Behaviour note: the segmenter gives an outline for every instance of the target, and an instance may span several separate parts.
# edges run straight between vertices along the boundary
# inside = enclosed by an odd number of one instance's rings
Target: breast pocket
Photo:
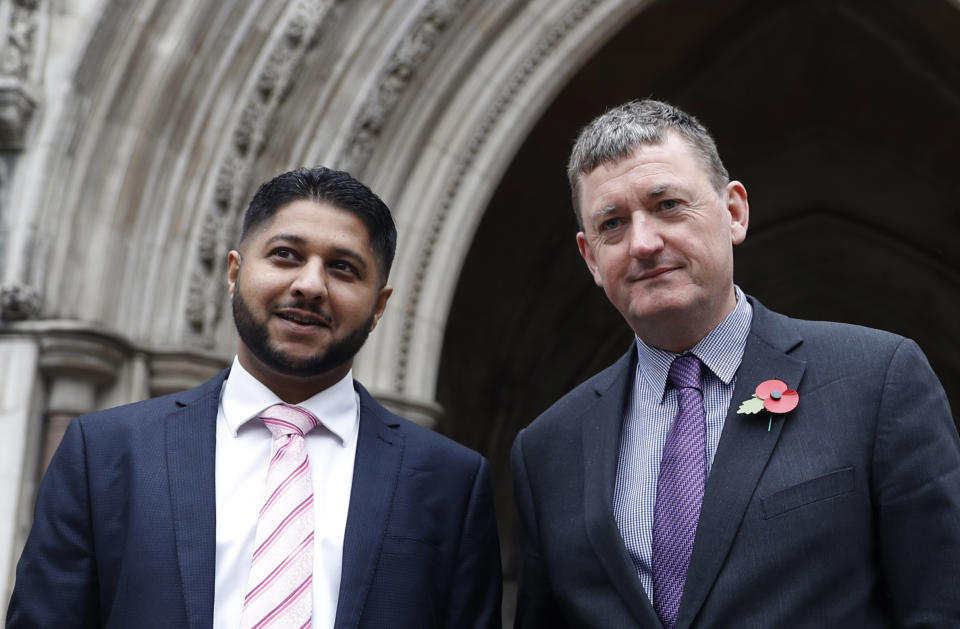
[[[798,484],[777,492],[761,499],[761,503],[764,519],[769,519],[792,510],[811,504],[853,492],[855,488],[855,468],[851,466],[843,468],[819,477]]]
[[[445,579],[449,577],[448,571],[441,568],[438,559],[439,549],[427,542],[417,539],[389,536],[385,536],[370,592],[365,605],[364,618],[368,621],[363,626],[382,626],[387,621],[383,618],[377,618],[375,614],[389,613],[393,618],[398,619],[396,626],[425,627],[439,626],[441,614],[440,602],[447,600]],[[395,626],[389,622],[386,626]]]

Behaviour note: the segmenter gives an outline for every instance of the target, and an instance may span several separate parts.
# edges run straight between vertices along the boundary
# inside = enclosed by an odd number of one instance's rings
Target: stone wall
[[[324,0],[164,2],[160,0],[14,0],[0,5],[0,202],[0,363],[6,371],[0,426],[7,434],[0,480],[0,594],[10,589],[13,566],[29,525],[35,483],[67,420],[78,414],[199,383],[230,361],[235,343],[225,293],[225,255],[237,236],[239,218],[257,183],[297,165],[323,164],[346,169],[370,184],[394,210],[401,236],[394,274],[395,295],[386,316],[357,361],[356,375],[382,400],[424,425],[436,426],[441,411],[434,394],[444,326],[459,270],[486,202],[526,132],[573,71],[646,2],[587,0],[414,0],[401,2]]]

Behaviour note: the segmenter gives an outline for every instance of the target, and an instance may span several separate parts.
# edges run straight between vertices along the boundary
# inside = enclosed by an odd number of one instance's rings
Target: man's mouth
[[[645,271],[638,275],[633,279],[636,281],[642,281],[652,279],[679,268],[675,266],[658,266],[658,267]]]
[[[275,315],[285,320],[301,325],[330,326],[331,322],[330,318],[322,314],[298,309],[288,309],[279,310],[275,312]]]

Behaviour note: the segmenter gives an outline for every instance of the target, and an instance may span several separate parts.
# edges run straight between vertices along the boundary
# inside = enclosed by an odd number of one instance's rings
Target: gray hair
[[[572,194],[573,206],[579,228],[584,229],[579,204],[581,178],[601,165],[616,162],[629,157],[637,147],[647,144],[659,145],[666,140],[666,131],[672,129],[688,142],[699,155],[714,187],[720,194],[729,181],[729,175],[720,158],[714,141],[704,126],[693,116],[667,103],[648,99],[631,101],[610,110],[590,122],[580,133],[573,147],[568,165],[567,172]]]

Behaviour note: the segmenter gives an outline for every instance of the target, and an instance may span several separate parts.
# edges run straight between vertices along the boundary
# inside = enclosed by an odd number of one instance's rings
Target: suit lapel
[[[362,608],[371,584],[385,533],[397,485],[403,450],[403,434],[396,428],[399,424],[389,412],[377,403],[359,383],[354,383],[360,397],[360,424],[347,522],[344,540],[341,578],[335,626],[339,629],[358,625]]]
[[[631,350],[607,370],[607,377],[599,379],[596,385],[597,402],[586,409],[581,419],[584,454],[584,508],[587,534],[602,565],[629,608],[642,625],[659,626],[659,621],[641,585],[615,520],[612,507],[622,423],[635,369],[635,349]]]
[[[774,378],[782,380],[791,388],[798,389],[805,367],[804,362],[786,354],[802,341],[786,318],[768,311],[755,301],[751,300],[754,311],[753,320],[720,440],[706,486],[697,533],[676,625],[677,629],[689,627],[694,621],[722,567],[755,489],[778,440],[785,418],[775,418],[769,431],[766,412],[755,415],[737,415],[739,404],[752,396],[757,385],[762,381]]]
[[[172,412],[166,422],[167,468],[177,554],[189,626],[194,628],[207,627],[213,623],[213,612],[216,546],[215,448],[216,422],[221,388],[228,371],[224,371],[217,377],[198,388],[182,394],[176,403],[182,407]]]

